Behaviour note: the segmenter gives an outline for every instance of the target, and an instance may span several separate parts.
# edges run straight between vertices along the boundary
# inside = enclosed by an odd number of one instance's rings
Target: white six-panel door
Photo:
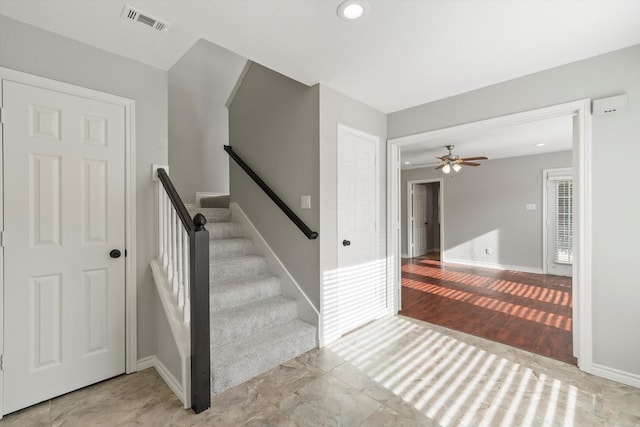
[[[125,272],[124,267],[125,217],[124,194],[124,107],[3,80],[4,172],[5,245],[4,282],[4,414],[122,373],[125,369]],[[119,249],[123,256],[113,259],[109,254],[112,249]]]
[[[338,222],[338,271],[337,275],[338,291],[339,329],[341,333],[345,333],[383,314],[386,306],[386,261],[383,256],[378,258],[377,217],[378,206],[377,197],[377,160],[378,138],[343,126],[338,126],[337,178]]]

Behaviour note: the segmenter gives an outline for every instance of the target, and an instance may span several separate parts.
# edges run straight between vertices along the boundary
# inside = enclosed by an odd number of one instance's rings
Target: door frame
[[[568,167],[566,168],[557,168],[543,169],[543,185],[542,214],[543,240],[542,239],[543,251],[542,257],[543,263],[543,274],[548,274],[548,264],[547,260],[548,252],[548,222],[548,189],[549,173],[559,173],[566,172],[566,174],[572,176],[572,167]],[[575,263],[572,263],[572,278],[575,273]]]
[[[72,95],[117,105],[124,107],[125,117],[125,150],[124,154],[125,180],[125,306],[125,373],[131,373],[137,371],[137,329],[136,248],[136,219],[135,128],[135,101],[130,99],[22,72],[6,68],[0,66],[0,83],[5,80]],[[0,227],[4,228],[4,187],[2,182],[4,174],[2,167],[4,160],[2,151],[0,151]],[[0,307],[0,354],[4,355],[4,300]],[[4,294],[4,241],[0,246],[0,294]],[[3,371],[0,371],[0,420],[3,412],[4,386]],[[0,133],[0,144],[4,147],[3,133]],[[2,84],[0,84],[0,109],[2,101]],[[4,124],[0,124],[0,131]]]
[[[387,208],[388,216],[387,244],[389,264],[388,269],[389,286],[394,289],[395,301],[394,309],[396,313],[400,305],[400,221],[400,147],[413,143],[429,141],[518,124],[559,117],[573,116],[573,153],[574,217],[574,251],[575,261],[573,269],[572,289],[573,309],[573,352],[578,361],[578,368],[591,374],[593,370],[592,276],[590,268],[592,264],[592,179],[591,175],[592,153],[592,131],[591,98],[580,100],[532,110],[425,132],[398,138],[389,139],[387,145]]]
[[[439,185],[438,203],[439,217],[441,227],[440,228],[440,240],[441,262],[443,258],[444,248],[444,211],[443,207],[444,195],[443,186],[444,178],[433,178],[431,179],[423,179],[407,181],[407,254],[409,258],[415,257],[413,245],[408,244],[413,240],[414,223],[410,220],[413,216],[413,203],[414,195],[413,186],[419,184],[438,183]]]

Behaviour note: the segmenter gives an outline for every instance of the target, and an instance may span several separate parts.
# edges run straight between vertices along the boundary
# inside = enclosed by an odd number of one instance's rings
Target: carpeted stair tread
[[[254,248],[253,240],[241,238],[229,238],[227,239],[216,239],[210,240],[209,247],[209,253],[210,259],[225,258],[243,256],[253,254]]]
[[[209,232],[209,239],[218,239],[239,238],[243,236],[243,232],[241,224],[234,222],[211,222],[213,223],[208,223],[204,226]]]
[[[221,347],[212,348],[211,368],[212,378],[212,393],[216,394],[256,376],[316,347],[316,328],[298,319],[295,319],[285,324],[261,331],[253,335]]]
[[[258,300],[281,295],[281,286],[279,277],[267,275],[254,276],[221,282],[217,282],[210,285],[210,308],[211,312],[215,312],[234,307]]]
[[[210,260],[210,283],[232,280],[253,276],[266,274],[266,258],[256,255],[248,255],[238,257],[222,258]]]
[[[229,222],[231,217],[231,213],[230,209],[226,208],[207,208],[191,207],[187,209],[189,213],[192,218],[198,213],[203,214],[207,220],[207,223],[225,222]]]
[[[295,299],[282,296],[277,296],[256,301],[217,312],[212,314],[210,319],[211,325],[211,345],[215,348],[254,334],[262,329],[266,329],[286,323],[297,318],[297,303]]]

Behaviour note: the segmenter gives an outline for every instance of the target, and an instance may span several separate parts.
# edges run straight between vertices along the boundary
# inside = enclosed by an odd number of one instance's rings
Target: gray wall
[[[228,111],[225,104],[245,65],[247,59],[205,40],[200,40],[168,71],[168,112],[169,150],[168,154],[171,178],[185,203],[195,203],[195,191],[223,193],[229,193],[229,166],[227,154],[223,150],[223,145],[228,144]]]
[[[234,150],[281,198],[312,230],[322,233],[319,227],[319,86],[309,87],[257,64],[252,63],[229,108],[229,140]],[[230,191],[232,201],[237,202],[269,244],[315,306],[319,308],[319,240],[309,240],[234,162],[230,160]],[[300,199],[302,195],[311,195],[311,210],[300,210]]]
[[[393,138],[543,107],[585,98],[596,99],[622,93],[628,93],[629,105],[628,110],[608,116],[593,116],[593,163],[591,167],[593,215],[592,241],[593,253],[592,277],[593,283],[594,363],[640,376],[640,341],[637,337],[637,327],[640,323],[638,304],[640,300],[640,279],[635,269],[638,259],[637,243],[640,238],[640,192],[636,188],[640,178],[640,167],[611,167],[620,164],[620,152],[628,158],[640,158],[640,50],[640,44],[632,47],[431,103],[388,115],[389,137]]]
[[[137,255],[138,359],[154,354],[156,350],[155,308],[158,302],[148,262],[156,255],[156,235],[155,188],[151,180],[151,164],[167,162],[167,73],[151,67],[89,46],[84,44],[19,22],[0,15],[0,66],[128,98],[135,100],[136,131]]]
[[[571,167],[572,151],[555,153],[484,161],[481,167],[463,167],[460,172],[446,175],[432,167],[406,170],[401,175],[402,253],[407,254],[407,182],[420,179],[443,178],[444,226],[444,259],[468,261],[475,263],[497,264],[534,269],[542,269],[542,245],[543,229],[542,224],[543,182],[542,169]],[[534,212],[524,210],[527,203],[535,203],[537,208]],[[489,256],[485,252],[486,247],[492,250]]]
[[[320,224],[322,231],[320,235],[320,270],[322,275],[338,268],[337,250],[339,242],[337,231],[337,123],[380,137],[379,153],[379,219],[380,217],[378,256],[383,260],[386,256],[386,115],[381,112],[348,97],[326,86],[320,84],[320,203],[321,207],[320,218]],[[336,314],[335,310],[326,311],[324,306],[324,325],[331,323],[332,319],[326,318],[332,314]]]

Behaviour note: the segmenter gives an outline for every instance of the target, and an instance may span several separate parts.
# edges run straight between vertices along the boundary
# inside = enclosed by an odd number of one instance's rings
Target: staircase
[[[189,208],[191,218],[197,213],[203,214],[207,220],[206,228],[209,232],[211,343],[211,388],[214,395],[241,383],[305,352],[317,347],[317,331],[315,327],[298,319],[298,307],[295,299],[282,296],[280,279],[268,274],[266,259],[254,253],[254,244],[252,240],[244,238],[241,224],[231,221],[231,211],[227,208]]]

